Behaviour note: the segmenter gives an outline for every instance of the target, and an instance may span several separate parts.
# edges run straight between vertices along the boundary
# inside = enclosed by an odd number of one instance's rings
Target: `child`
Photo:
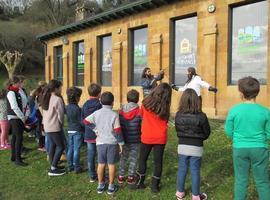
[[[238,82],[238,89],[243,102],[232,107],[229,112],[226,120],[225,129],[227,136],[231,138],[233,142],[233,161],[235,178],[234,191],[234,199],[246,199],[246,195],[249,181],[249,171],[252,170],[260,200],[269,200],[270,196],[269,167],[268,168],[269,158],[268,141],[270,138],[270,111],[265,107],[256,103],[256,98],[260,90],[260,85],[257,79],[249,76],[241,79]]]
[[[110,195],[116,192],[117,188],[114,184],[114,178],[116,169],[116,165],[115,165],[119,158],[119,155],[122,151],[122,146],[124,143],[121,132],[120,124],[118,115],[114,112],[112,110],[114,99],[114,95],[110,92],[104,92],[101,96],[102,109],[95,112],[89,116],[85,119],[85,123],[90,123],[95,125],[96,132],[97,136],[96,141],[97,146],[98,164],[98,181],[99,183],[97,189],[97,193],[99,194],[103,193],[105,189],[104,176],[104,172],[106,164],[108,164],[109,172],[109,184],[107,193]],[[120,146],[120,152],[118,151]]]
[[[5,91],[4,89],[0,91],[0,150],[12,149],[8,141],[9,125],[8,119],[7,116],[8,113],[7,108],[6,89]]]
[[[163,158],[164,149],[167,142],[167,132],[168,126],[167,124],[170,116],[171,94],[172,91],[170,86],[166,83],[161,83],[143,100],[141,110],[142,121],[141,134],[141,140],[139,160],[139,167],[138,171],[139,179],[137,184],[137,188],[140,189],[146,188],[145,187],[144,183],[147,166],[147,161],[150,153],[153,148],[154,156],[154,174],[152,178],[152,185],[151,189],[153,193],[158,193],[160,189],[159,186],[162,172]]]
[[[73,171],[77,174],[82,172],[82,169],[80,165],[80,150],[82,142],[83,136],[83,131],[84,131],[82,122],[81,117],[81,109],[78,105],[82,92],[83,91],[79,88],[75,87],[70,87],[72,88],[67,89],[66,95],[67,93],[68,104],[66,107],[66,112],[68,124],[68,147],[67,158],[69,166],[69,171]]]
[[[38,117],[39,121],[37,126],[38,132],[39,146],[39,150],[46,152],[49,152],[48,147],[50,145],[46,144],[46,135],[44,131],[43,120],[43,111],[41,103],[42,97],[42,96],[44,89],[47,85],[48,84],[44,81],[39,81],[38,84],[38,88],[42,89],[41,90],[36,97],[36,101],[38,106]],[[47,142],[48,143],[48,139]]]
[[[87,144],[88,167],[88,171],[90,179],[90,182],[95,182],[97,179],[97,175],[95,167],[96,147],[96,135],[94,131],[92,129],[94,128],[93,125],[85,125],[85,131],[84,140]],[[88,93],[90,97],[84,104],[82,108],[82,119],[84,119],[96,111],[102,108],[102,106],[99,99],[100,97],[101,90],[101,86],[97,84],[93,83],[88,87]]]
[[[63,152],[65,148],[65,142],[63,137],[64,111],[64,104],[63,100],[61,96],[62,87],[62,83],[57,80],[51,80],[44,90],[42,95],[42,99],[43,119],[44,129],[48,137],[49,143],[50,143],[49,148],[49,157],[51,166],[48,172],[48,176],[59,176],[65,174],[65,170],[58,167],[58,163]]]
[[[143,89],[143,93],[144,97],[145,97],[150,94],[151,90],[155,88],[157,85],[157,81],[161,81],[164,77],[164,71],[162,70],[155,76],[154,77],[151,73],[151,69],[149,67],[145,67],[142,73],[141,78],[141,85]]]
[[[30,93],[29,100],[29,104],[30,110],[31,112],[30,117],[34,118],[34,117],[36,118],[36,122],[34,125],[35,125],[32,131],[36,138],[37,138],[39,146],[38,150],[43,152],[46,151],[44,147],[45,147],[45,138],[42,134],[42,117],[41,113],[39,109],[39,104],[40,104],[39,100],[39,96],[41,95],[43,88],[40,86],[34,90]],[[33,122],[31,123],[33,124]]]
[[[120,159],[120,164],[118,180],[118,184],[123,184],[124,180],[125,173],[127,169],[127,162],[129,162],[128,175],[127,182],[130,187],[134,186],[136,182],[135,177],[135,172],[137,165],[138,154],[140,145],[141,125],[141,120],[140,111],[138,103],[139,99],[139,92],[133,89],[127,93],[127,98],[128,104],[123,106],[119,113],[120,121],[121,126],[125,144],[123,148],[123,152]]]
[[[182,95],[179,106],[179,110],[176,114],[175,121],[175,126],[178,138],[179,138],[178,151],[179,162],[178,164],[177,187],[176,196],[178,200],[182,200],[185,195],[184,190],[185,180],[188,168],[190,166],[191,177],[192,181],[192,200],[203,200],[207,199],[207,195],[200,192],[200,169],[203,151],[203,141],[209,137],[210,132],[210,128],[208,120],[206,114],[202,112],[200,100],[196,93],[193,89],[186,89]]]
[[[26,99],[21,97],[20,93],[19,92],[21,86],[21,82],[19,78],[15,75],[9,82],[8,89],[9,91],[7,95],[8,102],[7,106],[8,114],[8,119],[10,124],[12,136],[11,147],[11,161],[13,162],[15,161],[16,166],[20,166],[23,167],[28,165],[26,163],[22,161],[21,153],[22,149],[23,138],[23,134],[27,117],[24,111],[24,105],[27,105]]]

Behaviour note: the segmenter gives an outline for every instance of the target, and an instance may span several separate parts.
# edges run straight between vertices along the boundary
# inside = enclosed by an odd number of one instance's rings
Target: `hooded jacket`
[[[82,108],[82,119],[84,119],[96,111],[102,108],[102,106],[98,98],[91,98],[85,102]],[[93,130],[95,126],[92,124],[85,124],[85,136],[84,140],[87,142],[94,143],[96,142],[96,134]]]
[[[122,132],[124,139],[124,140],[126,144],[131,143],[140,143],[141,141],[141,121],[140,110],[138,104],[131,102],[123,106],[119,112],[119,115]]]

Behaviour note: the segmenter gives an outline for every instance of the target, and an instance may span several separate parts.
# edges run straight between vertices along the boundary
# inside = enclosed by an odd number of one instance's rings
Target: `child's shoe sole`
[[[109,195],[113,195],[118,189],[118,187],[116,186],[114,186],[114,190],[109,190],[108,188],[107,194]]]
[[[102,194],[105,190],[106,185],[103,185],[105,186],[101,188],[97,188],[97,192],[98,194]]]

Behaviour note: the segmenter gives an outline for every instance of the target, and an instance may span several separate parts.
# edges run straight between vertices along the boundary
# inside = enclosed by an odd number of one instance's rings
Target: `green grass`
[[[148,167],[146,184],[148,185],[147,189],[138,191],[132,191],[124,187],[119,189],[119,191],[112,197],[106,194],[98,195],[96,192],[97,183],[89,183],[87,172],[78,175],[70,173],[61,177],[48,177],[47,173],[48,163],[46,160],[46,154],[37,151],[37,145],[32,138],[25,137],[24,145],[32,149],[27,155],[26,161],[30,166],[23,168],[19,168],[9,161],[10,152],[6,151],[0,151],[0,164],[1,168],[0,179],[0,200],[23,200],[27,199],[42,200],[83,199],[110,199],[133,200],[164,199],[164,200],[175,199],[176,178],[177,170],[177,139],[173,126],[170,129],[168,143],[166,146],[164,157],[164,163],[162,179],[162,188],[159,195],[153,195],[149,188],[152,172],[153,163],[151,156],[148,162]],[[211,200],[226,200],[233,199],[233,168],[231,156],[231,141],[224,136],[223,127],[223,121],[211,120],[212,133],[209,139],[205,142],[201,178],[201,191],[206,192]],[[252,180],[249,189],[249,195],[248,199],[253,200],[258,199]],[[81,154],[81,162],[86,168],[86,149],[84,145]],[[188,174],[186,185],[186,192],[190,195],[191,186],[190,177]],[[186,199],[191,199],[189,195]]]

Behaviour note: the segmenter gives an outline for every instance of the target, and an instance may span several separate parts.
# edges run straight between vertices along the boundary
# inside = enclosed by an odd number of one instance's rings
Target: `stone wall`
[[[235,0],[182,0],[173,4],[167,5],[110,22],[67,35],[69,41],[68,45],[64,45],[59,37],[48,41],[46,61],[46,79],[48,80],[52,78],[54,74],[53,46],[63,45],[63,59],[64,77],[63,79],[64,91],[73,84],[73,42],[84,40],[85,56],[85,85],[81,102],[88,100],[87,87],[91,82],[96,82],[97,78],[97,37],[103,35],[112,34],[112,59],[113,66],[112,87],[103,87],[103,91],[111,91],[115,96],[115,109],[119,108],[120,105],[126,102],[126,94],[129,89],[134,88],[142,92],[141,87],[128,87],[128,29],[146,25],[148,28],[148,65],[152,68],[152,73],[156,73],[161,69],[165,69],[166,75],[164,79],[165,82],[169,81],[170,51],[170,19],[184,16],[192,14],[196,14],[198,19],[198,28],[197,43],[198,47],[197,54],[197,70],[201,77],[212,85],[218,87],[218,94],[211,93],[204,89],[202,90],[203,110],[211,117],[223,118],[227,113],[231,106],[241,101],[238,93],[237,86],[227,84],[228,72],[228,56],[229,50],[228,46],[229,26],[229,5],[235,3],[245,1]],[[261,86],[261,91],[257,101],[269,107],[270,99],[268,95],[270,87],[270,84]],[[175,113],[177,109],[179,100],[181,94],[174,91],[172,99],[172,112]],[[216,9],[215,13],[209,13],[207,9],[211,3],[215,3]],[[268,70],[268,80],[270,80],[270,70]],[[119,35],[119,29],[121,29],[121,33]]]

